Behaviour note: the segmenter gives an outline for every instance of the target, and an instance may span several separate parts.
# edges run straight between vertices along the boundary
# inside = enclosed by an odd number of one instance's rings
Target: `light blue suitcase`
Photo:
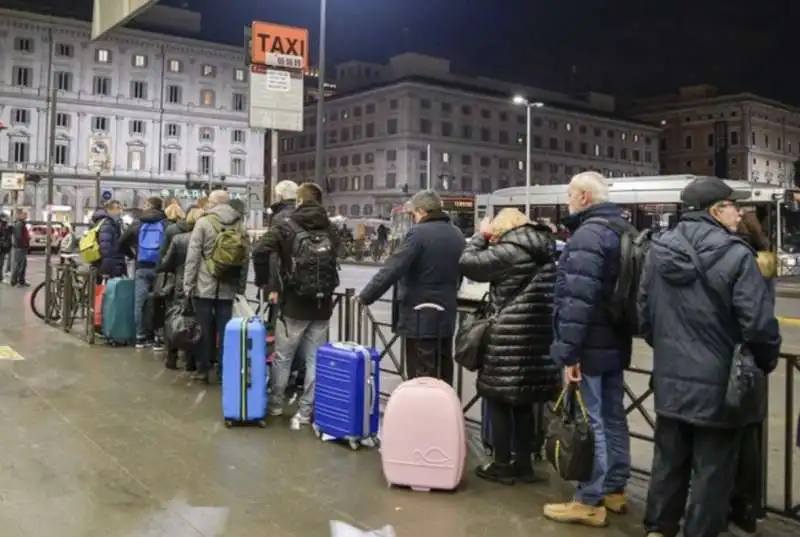
[[[358,450],[362,445],[376,446],[380,415],[380,355],[377,350],[365,347],[357,343],[343,342],[345,343],[327,343],[318,349],[317,354],[314,406],[314,430],[317,436],[324,440],[340,440],[347,441],[351,449]]]
[[[124,278],[114,278],[108,281],[102,298],[102,317],[101,332],[107,343],[113,346],[126,345],[133,345],[136,340],[135,305],[135,284],[133,279]]]
[[[222,357],[222,379],[221,384],[223,417],[227,428],[236,424],[255,423],[262,427],[266,425],[265,421],[267,406],[268,373],[267,360],[267,330],[262,320],[258,318],[236,318],[230,319],[225,328]]]

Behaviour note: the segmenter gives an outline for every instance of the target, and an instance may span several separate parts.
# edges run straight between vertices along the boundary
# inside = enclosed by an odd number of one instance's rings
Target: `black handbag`
[[[454,361],[469,371],[476,371],[481,368],[489,333],[489,329],[494,323],[496,315],[491,312],[491,306],[488,300],[488,292],[482,299],[476,311],[468,315],[459,326],[454,341]]]
[[[561,478],[567,481],[584,482],[590,480],[594,469],[595,440],[593,431],[590,424],[586,407],[577,384],[569,383],[565,387],[550,411],[550,419],[545,440],[545,453],[546,457]]]
[[[191,352],[200,341],[202,333],[200,325],[195,317],[193,304],[190,298],[176,301],[168,308],[166,318],[165,327],[165,338],[170,349],[181,350]]]

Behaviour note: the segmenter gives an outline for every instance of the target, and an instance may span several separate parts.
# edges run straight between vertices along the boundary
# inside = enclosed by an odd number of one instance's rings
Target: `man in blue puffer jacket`
[[[545,505],[544,516],[552,520],[604,527],[607,523],[607,509],[621,513],[625,508],[624,490],[630,475],[630,438],[624,407],[623,371],[631,364],[632,336],[612,322],[608,307],[620,269],[620,236],[602,220],[629,226],[618,206],[608,201],[608,186],[603,176],[595,172],[583,172],[573,177],[569,186],[569,216],[563,220],[573,233],[559,259],[554,301],[554,341],[550,350],[551,358],[565,367],[566,382],[579,384],[595,439],[594,470],[590,481],[578,483],[573,502]]]
[[[102,221],[98,234],[98,240],[101,256],[101,260],[95,264],[99,271],[100,276],[111,278],[126,276],[126,254],[120,247],[120,241],[122,233],[121,221],[122,208],[120,202],[111,200],[104,208],[97,209],[92,216],[92,226]]]

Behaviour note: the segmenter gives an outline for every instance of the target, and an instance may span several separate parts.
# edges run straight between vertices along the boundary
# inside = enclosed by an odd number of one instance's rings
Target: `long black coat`
[[[411,227],[398,250],[389,258],[383,267],[360,292],[360,300],[368,305],[380,299],[392,286],[397,285],[393,303],[392,322],[395,333],[405,337],[426,339],[451,337],[454,332],[457,310],[457,295],[460,284],[459,258],[464,248],[465,240],[460,230],[451,223],[449,217],[443,213],[434,213]],[[428,309],[418,312],[414,308],[423,303],[434,303],[444,308],[443,313]]]
[[[460,259],[461,273],[470,280],[490,283],[489,301],[497,314],[495,324],[490,328],[487,347],[477,379],[477,391],[481,396],[514,405],[551,401],[556,397],[561,386],[560,368],[548,355],[553,338],[552,327],[553,297],[556,278],[555,261],[555,242],[548,232],[530,223],[507,231],[497,242],[489,243],[482,235],[477,235],[469,242]]]

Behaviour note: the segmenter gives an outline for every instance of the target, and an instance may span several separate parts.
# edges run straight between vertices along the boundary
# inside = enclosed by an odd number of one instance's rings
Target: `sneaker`
[[[527,483],[537,483],[542,481],[543,479],[536,474],[531,463],[526,464],[521,462],[515,461],[513,464],[513,473],[516,481]]]
[[[627,511],[627,507],[626,498],[624,492],[613,492],[606,495],[603,500],[603,504],[610,512],[617,514],[625,514]]]
[[[491,462],[475,468],[475,472],[478,477],[485,480],[503,484],[506,485],[514,485],[515,481],[514,470],[511,464],[503,464],[495,462]]]
[[[310,416],[304,416],[298,412],[292,418],[290,424],[290,430],[300,430],[303,425],[308,425],[310,422]]]
[[[556,504],[545,504],[543,511],[544,517],[555,522],[580,524],[592,527],[604,527],[608,525],[607,516],[607,512],[604,506],[595,506],[587,505],[577,501]]]
[[[137,349],[144,349],[149,348],[151,344],[149,342],[142,340],[137,340],[135,347]]]
[[[273,406],[269,407],[268,412],[270,416],[279,416],[283,415],[284,411],[282,407],[278,406]]]
[[[165,351],[166,347],[165,346],[162,342],[155,342],[152,346],[152,350],[155,352],[161,352]]]

